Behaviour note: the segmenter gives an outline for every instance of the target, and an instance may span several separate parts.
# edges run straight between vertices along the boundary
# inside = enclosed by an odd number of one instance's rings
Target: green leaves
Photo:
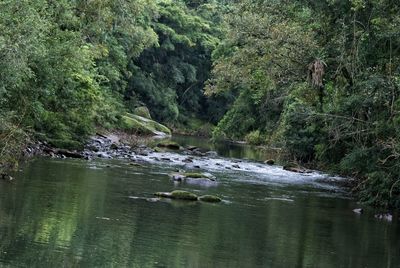
[[[208,78],[211,65],[211,54],[218,41],[216,34],[218,25],[207,19],[203,9],[202,13],[205,17],[199,16],[197,9],[189,9],[183,1],[159,1],[157,5],[158,10],[157,15],[150,24],[152,28],[158,35],[158,45],[146,49],[134,63],[136,67],[125,95],[125,99],[132,105],[132,100],[138,99],[149,107],[154,117],[159,120],[166,122],[175,123],[185,116],[191,117],[192,113],[200,117],[207,117],[207,101],[203,93],[203,83]],[[139,106],[143,104],[138,102],[132,106]]]

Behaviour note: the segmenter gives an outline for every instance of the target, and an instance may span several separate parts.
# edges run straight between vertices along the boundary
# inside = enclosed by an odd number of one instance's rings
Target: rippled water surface
[[[185,156],[173,152],[151,154],[143,157],[144,165],[134,167],[127,161],[105,160],[100,161],[60,160],[41,158],[35,159],[24,165],[13,183],[0,182],[0,267],[400,267],[400,227],[397,220],[391,223],[375,219],[372,211],[359,216],[351,210],[359,206],[340,189],[323,182],[329,176],[317,173],[301,175],[284,171],[279,167],[271,167],[253,160],[260,160],[264,157],[259,150],[249,147],[221,144],[213,147],[204,140],[180,137],[178,141],[216,150],[225,157],[194,158],[193,163],[181,163]],[[216,194],[224,200],[221,204],[159,200],[152,199],[154,191],[189,190],[198,194]],[[167,174],[177,169],[196,170],[195,166],[216,176],[217,184],[208,185],[178,184],[171,182]],[[161,157],[170,161],[160,161]]]

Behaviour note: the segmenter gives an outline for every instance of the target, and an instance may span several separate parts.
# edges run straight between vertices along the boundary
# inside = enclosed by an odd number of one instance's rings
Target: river
[[[373,218],[374,212],[367,209],[361,216],[353,212],[359,205],[340,188],[324,182],[329,176],[317,173],[303,175],[284,171],[278,166],[268,166],[259,161],[266,157],[260,149],[248,146],[223,143],[212,145],[205,139],[185,137],[175,137],[183,145],[196,145],[209,150],[216,150],[220,156],[205,159],[199,158],[184,166],[179,164],[183,156],[174,152],[157,153],[159,157],[168,158],[172,161],[158,161],[154,155],[144,156],[145,164],[133,167],[128,160],[96,160],[90,161],[66,159],[35,158],[24,164],[12,183],[0,182],[0,267],[241,267],[400,267],[400,226],[398,221],[388,222]],[[189,190],[197,194],[215,194],[222,198],[224,202],[216,204],[152,199],[154,191],[170,191],[175,189]],[[177,184],[171,181],[167,174],[178,169],[192,170],[195,165],[217,177],[217,183],[209,185]]]

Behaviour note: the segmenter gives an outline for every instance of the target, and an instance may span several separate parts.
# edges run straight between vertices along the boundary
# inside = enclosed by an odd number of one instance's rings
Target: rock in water
[[[9,182],[13,181],[14,179],[13,177],[7,174],[0,174],[0,179],[2,179]]]
[[[190,192],[178,190],[174,190],[176,191],[171,192],[171,195],[173,199],[190,200],[194,201],[198,200],[198,196]]]
[[[357,208],[353,210],[354,213],[361,214],[363,213],[363,209],[361,208]]]
[[[200,197],[199,196],[199,200],[205,202],[213,203],[217,203],[222,201],[219,197],[212,195],[205,195]]]
[[[389,222],[392,222],[393,218],[393,216],[389,213],[385,213],[383,214],[377,214],[376,213],[375,218],[382,220],[385,220]]]
[[[183,181],[187,179],[197,179],[201,180],[202,179],[210,181],[215,181],[216,179],[216,177],[215,176],[211,174],[206,172],[202,173],[190,172],[186,173],[182,172],[176,172],[169,174],[169,177],[176,181]]]
[[[190,192],[178,190],[176,190],[170,193],[168,192],[158,192],[154,194],[155,196],[160,197],[175,199],[179,200],[196,201],[198,200],[198,196]]]
[[[172,197],[171,193],[167,192],[158,192],[153,194],[156,195],[154,196],[168,198],[172,198]]]
[[[272,159],[269,159],[264,162],[264,163],[268,165],[274,165],[275,163],[276,162]]]
[[[188,178],[200,179],[201,178],[213,180],[215,180],[215,178],[212,174],[208,173],[201,173],[192,172],[188,173],[184,173],[184,175]]]

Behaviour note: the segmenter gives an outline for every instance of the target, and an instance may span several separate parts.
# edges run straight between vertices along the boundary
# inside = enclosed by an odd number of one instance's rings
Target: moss
[[[199,173],[184,173],[184,176],[188,178],[207,178],[208,180],[209,176],[205,175],[207,174]]]
[[[178,190],[176,190],[170,193],[172,198],[174,199],[187,200],[195,201],[198,200],[198,196],[190,192]]]
[[[122,116],[123,124],[125,129],[141,135],[158,135],[162,134],[167,135],[171,135],[171,131],[165,126],[159,123],[144,117],[127,113],[126,115]]]
[[[134,114],[148,119],[152,119],[148,108],[145,106],[141,106],[143,107],[139,107],[135,108],[134,113]]]
[[[146,135],[152,135],[153,133],[153,131],[145,126],[137,120],[133,118],[127,116],[123,116],[124,128],[126,130],[128,130],[137,134]]]
[[[217,180],[216,179],[216,177],[209,173],[186,173],[184,174],[187,178],[202,179],[207,179],[213,181]]]
[[[199,200],[205,202],[213,203],[217,203],[222,201],[222,199],[216,196],[212,195],[206,195],[199,197]]]

